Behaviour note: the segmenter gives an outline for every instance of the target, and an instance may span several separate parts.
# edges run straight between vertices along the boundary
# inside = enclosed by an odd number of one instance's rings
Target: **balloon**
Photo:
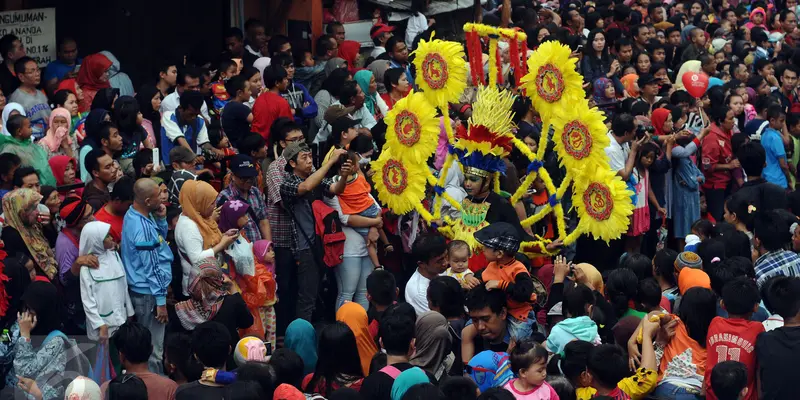
[[[686,72],[682,77],[682,82],[686,91],[691,95],[696,98],[700,98],[704,95],[709,84],[709,77],[705,73],[699,72]]]

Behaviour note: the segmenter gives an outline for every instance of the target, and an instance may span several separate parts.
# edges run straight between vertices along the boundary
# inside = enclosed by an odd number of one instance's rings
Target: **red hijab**
[[[101,89],[110,88],[109,80],[101,81],[101,78],[106,71],[112,66],[112,62],[105,56],[101,54],[93,54],[84,58],[77,79],[77,83],[85,90],[97,91]]]
[[[59,84],[56,91],[65,90],[67,90],[77,97],[76,88],[77,83],[76,79],[72,78],[62,80]]]
[[[79,178],[80,174],[77,168],[77,162],[75,159],[65,155],[53,156],[48,160],[51,170],[56,180],[58,186],[63,186],[67,184],[64,181],[64,173],[67,167],[71,163],[75,172],[75,178],[73,184],[83,183]],[[79,196],[82,196],[83,192],[83,188],[78,188],[80,189],[70,191],[64,190],[59,191],[59,194],[63,202],[66,195],[73,192]]]
[[[347,61],[348,67],[351,73],[355,73],[358,69],[356,66],[357,57],[358,57],[360,49],[360,43],[355,41],[349,40],[345,40],[339,47],[337,56]]]
[[[655,134],[658,136],[669,134],[669,132],[664,132],[663,129],[664,123],[666,122],[667,118],[671,118],[671,113],[669,109],[663,108],[658,108],[652,112],[651,117],[651,122],[655,130]]]

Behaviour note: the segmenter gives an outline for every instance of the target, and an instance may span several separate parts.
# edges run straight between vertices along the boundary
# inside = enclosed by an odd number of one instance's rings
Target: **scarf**
[[[272,242],[268,240],[257,240],[253,245],[253,252],[257,263],[263,265],[274,277],[276,273],[274,262],[268,264],[264,259],[267,253],[272,247]]]
[[[97,91],[91,103],[91,110],[100,109],[111,111],[114,109],[114,101],[119,97],[120,93],[119,89],[113,88],[105,88]]]
[[[391,400],[401,400],[407,391],[412,387],[418,384],[430,383],[430,380],[425,372],[417,366],[404,371],[398,375],[393,384],[391,390]]]
[[[377,93],[370,92],[370,82],[373,76],[373,73],[367,70],[361,70],[354,75],[354,79],[361,88],[365,96],[365,101],[364,105],[369,111],[373,115],[375,115]]]
[[[604,77],[596,79],[593,83],[593,92],[592,96],[596,104],[605,104],[613,101],[616,99],[610,99],[606,97],[606,89],[611,80]]]
[[[696,287],[711,289],[710,283],[710,279],[707,273],[700,269],[690,268],[683,268],[678,275],[678,285],[681,296],[683,295],[690,289]]]
[[[109,115],[108,111],[103,109],[97,109],[90,111],[85,120],[84,126],[86,135],[82,146],[88,146],[92,149],[100,148],[100,143],[94,140],[99,134],[100,125],[104,122]]]
[[[196,326],[212,319],[220,309],[227,294],[229,285],[225,283],[223,273],[219,268],[215,258],[206,258],[198,262],[192,269],[190,273],[190,283],[188,289],[191,299],[177,303],[175,307],[176,313],[181,324],[186,330],[194,330]]]
[[[264,70],[271,65],[271,58],[267,57],[259,57],[253,64],[254,67],[260,72],[261,76],[262,88],[266,87],[264,79]]]
[[[363,372],[366,377],[369,373],[369,366],[373,357],[378,351],[377,347],[369,332],[368,325],[369,325],[367,313],[360,304],[353,302],[349,302],[342,305],[336,313],[336,320],[345,323],[355,334],[358,350]]]
[[[77,99],[77,82],[75,78],[69,78],[59,82],[56,92],[63,90],[67,90],[76,96],[76,101]]]
[[[336,57],[327,61],[327,62],[324,68],[324,76],[327,78],[335,70],[341,68],[346,64],[346,60]]]
[[[97,54],[92,54],[84,58],[78,74],[77,83],[85,90],[98,91],[106,88],[110,88],[112,84],[107,80],[102,80],[103,75],[109,70],[113,63],[105,56],[99,53]]]
[[[638,79],[638,75],[634,74],[629,74],[622,77],[621,80],[623,86],[628,95],[635,98],[640,96],[639,89],[637,83]]]
[[[45,136],[39,141],[44,145],[52,152],[58,151],[65,137],[68,137],[68,143],[72,145],[72,141],[69,137],[72,117],[69,111],[62,107],[58,107],[52,111],[51,116],[50,114],[48,129]],[[61,117],[65,119],[67,123],[67,128],[60,127],[55,130],[53,124],[56,117]]]
[[[63,220],[67,227],[74,228],[81,220],[86,212],[87,207],[91,207],[85,200],[78,196],[71,195],[64,200],[60,208],[59,213],[60,218]]]
[[[287,326],[285,338],[285,346],[299,355],[304,363],[304,375],[310,374],[314,372],[318,361],[316,333],[313,326],[307,321],[303,319],[296,319]]]
[[[123,96],[133,96],[135,93],[132,83],[128,75],[121,71],[121,65],[118,59],[109,51],[101,51],[100,54],[104,55],[112,64],[109,70],[109,82],[112,87],[118,89]]]
[[[416,351],[410,360],[411,364],[419,367],[431,374],[435,374],[451,351],[452,344],[447,321],[443,315],[434,311],[430,311],[423,314],[417,319],[415,327],[416,347]]]
[[[273,400],[306,400],[306,396],[295,387],[285,383],[281,383],[283,384],[278,385],[274,392],[273,396]]]
[[[348,63],[349,70],[353,73],[356,71],[356,62],[359,54],[360,48],[360,43],[355,41],[349,40],[344,40],[339,46],[337,55]]]
[[[575,268],[580,269],[587,278],[594,288],[594,289],[600,293],[604,293],[604,285],[603,278],[601,274],[593,265],[586,263],[580,263],[575,266]]]
[[[384,79],[385,73],[390,67],[389,61],[385,60],[376,60],[369,64],[367,68],[370,72],[372,72],[377,84],[377,89],[378,93],[383,94],[387,93],[387,90],[384,84]]]
[[[51,170],[55,178],[57,185],[61,186],[80,183],[83,183],[78,177],[77,161],[75,159],[65,155],[57,155],[48,160]],[[69,164],[72,164],[75,174],[74,181],[70,183],[64,182],[64,174]]]
[[[469,375],[476,383],[482,393],[493,387],[501,387],[513,378],[514,374],[511,370],[508,353],[500,352],[497,353],[487,350],[476,355],[469,361],[468,365],[470,369]]]
[[[180,189],[179,202],[182,209],[182,213],[196,223],[203,238],[203,248],[208,249],[220,242],[222,235],[216,222],[211,219],[202,217],[201,212],[214,207],[218,192],[208,183],[200,181],[187,180]]]
[[[657,136],[665,135],[671,133],[664,131],[663,127],[668,118],[671,118],[671,113],[669,109],[663,108],[658,108],[652,112],[651,117],[651,122]]]
[[[231,229],[239,230],[238,219],[247,214],[250,207],[250,205],[240,200],[228,200],[223,204],[218,223],[218,225],[220,232],[226,232]]]
[[[2,112],[2,134],[6,136],[11,136],[11,133],[7,129],[6,125],[13,111],[17,111],[21,115],[26,116],[26,112],[21,104],[13,102],[7,104],[4,108]]]
[[[91,268],[89,270],[92,279],[96,282],[109,281],[124,278],[125,274],[123,265],[117,251],[105,248],[104,241],[110,232],[111,225],[107,223],[99,221],[93,221],[86,224],[81,231],[79,250],[79,256],[92,255],[97,256],[100,267],[95,269]]]
[[[692,72],[701,72],[701,62],[697,60],[688,60],[681,65],[679,69],[678,73],[675,77],[675,82],[674,80],[673,87],[677,90],[685,90],[682,77],[685,73]]]

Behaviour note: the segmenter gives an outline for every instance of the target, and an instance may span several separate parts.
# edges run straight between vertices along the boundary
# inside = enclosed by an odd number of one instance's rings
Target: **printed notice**
[[[9,34],[14,34],[19,37],[26,50],[28,56],[36,60],[39,66],[43,67],[56,59],[56,11],[55,7],[34,9],[0,12],[0,37]]]

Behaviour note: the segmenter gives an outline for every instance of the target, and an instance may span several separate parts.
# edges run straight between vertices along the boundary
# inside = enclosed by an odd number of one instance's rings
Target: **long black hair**
[[[606,33],[603,29],[593,29],[589,34],[583,50],[585,56],[593,66],[598,63],[604,66],[610,67],[611,61],[608,49],[609,47],[609,42]],[[604,47],[599,58],[597,56],[593,44],[594,39],[598,34],[602,34],[606,40]]]
[[[350,72],[345,68],[338,68],[333,70],[327,78],[322,82],[321,90],[326,90],[333,97],[338,99],[340,92],[341,86],[342,88],[344,82],[347,81],[350,76]]]
[[[156,86],[152,84],[144,84],[135,95],[139,108],[139,110],[142,114],[143,118],[151,122],[154,134],[157,140],[160,141],[160,120],[161,118],[159,110],[153,110],[152,105],[152,100],[157,94],[163,101],[163,96]]]
[[[629,308],[629,302],[636,299],[638,291],[638,280],[636,275],[631,269],[621,268],[611,271],[607,279],[606,286],[606,294],[615,312],[617,318],[621,318]]]
[[[140,111],[139,104],[135,98],[131,96],[121,96],[114,102],[113,119],[123,140],[123,152],[126,153],[131,151],[135,152],[139,150],[139,146],[143,140],[148,136],[143,127],[137,123],[138,115]]]
[[[689,337],[696,341],[701,347],[705,348],[708,329],[711,321],[716,315],[717,298],[712,290],[699,287],[694,287],[685,292],[682,298],[677,314],[681,321],[685,324]]]
[[[351,329],[345,324],[339,321],[327,326],[321,331],[318,346],[318,359],[314,373],[304,391],[311,393],[320,382],[324,382],[325,387],[322,395],[328,397],[332,392],[333,383],[344,383],[341,379],[343,375],[351,377],[364,377],[361,365],[355,336]]]

